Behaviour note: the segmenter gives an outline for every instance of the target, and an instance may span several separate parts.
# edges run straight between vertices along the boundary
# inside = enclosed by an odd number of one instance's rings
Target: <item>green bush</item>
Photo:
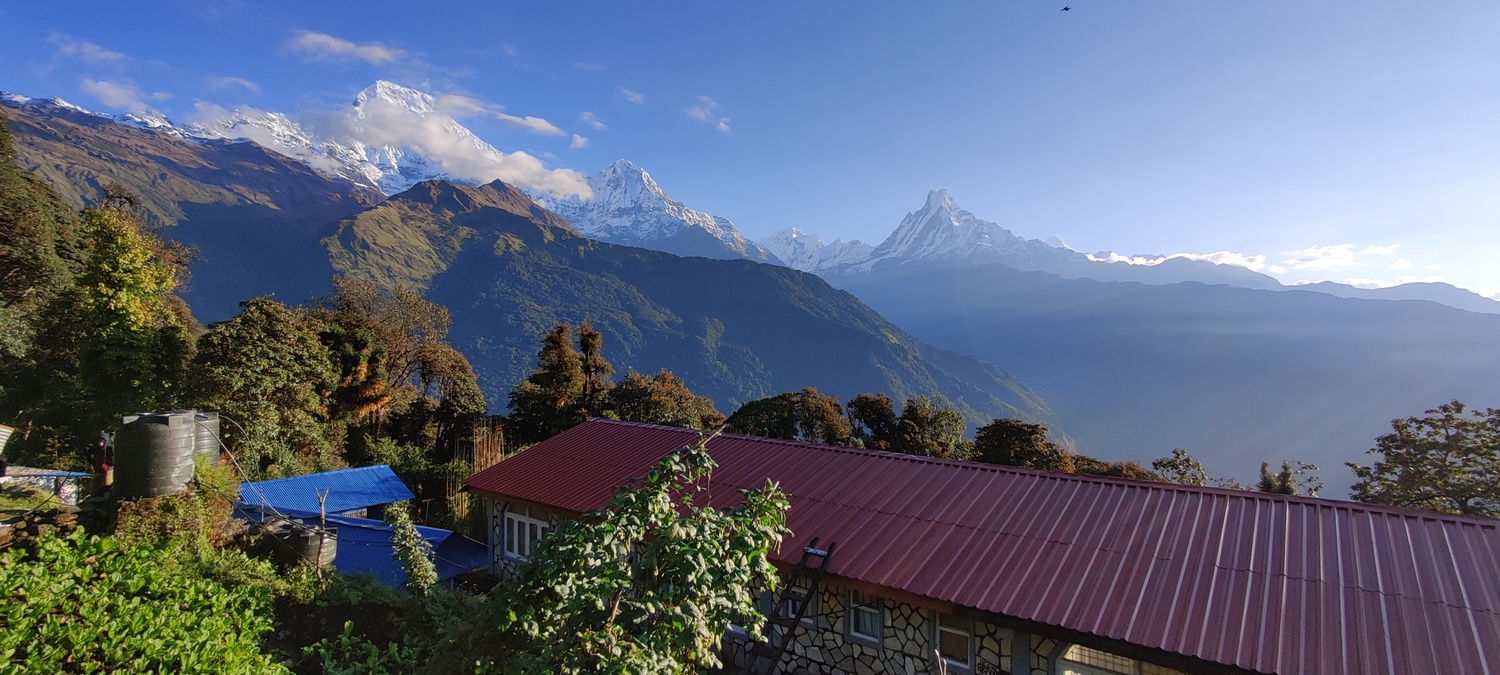
[[[259,638],[272,628],[270,594],[256,585],[228,586],[199,576],[158,549],[128,546],[112,538],[90,536],[78,531],[66,538],[44,535],[32,547],[0,550],[0,671],[46,673],[161,672],[186,673],[271,673],[286,671],[260,649]]]

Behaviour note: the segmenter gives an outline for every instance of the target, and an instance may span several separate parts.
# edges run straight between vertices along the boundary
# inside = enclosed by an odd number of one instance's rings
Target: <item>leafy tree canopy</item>
[[[1074,468],[1072,455],[1063,448],[1047,440],[1047,428],[1040,424],[1011,419],[996,419],[976,430],[975,449],[975,459],[982,462],[1061,472],[1072,472]]]
[[[797,392],[787,392],[771,397],[748,402],[740,407],[727,421],[727,428],[736,433],[791,440],[800,440],[838,445],[850,445],[852,440],[851,426],[836,398],[819,392],[815,388],[809,387]]]
[[[707,430],[717,429],[725,423],[725,417],[715,409],[712,401],[689,390],[684,381],[665,368],[652,377],[633,372],[628,373],[619,384],[609,391],[606,407],[611,414],[623,420]]]
[[[242,302],[240,316],[215,324],[198,340],[198,351],[189,374],[193,403],[204,409],[218,411],[240,425],[224,424],[224,435],[252,478],[287,476],[340,466],[338,439],[328,417],[328,403],[338,381],[330,355],[320,339],[320,324],[303,312],[264,297]]]
[[[1347,463],[1357,476],[1351,495],[1357,501],[1428,509],[1460,514],[1493,517],[1500,516],[1500,409],[1472,410],[1456,400],[1426,411],[1424,416],[1392,420],[1392,432],[1378,437],[1375,446],[1367,453],[1378,458],[1370,465]]]

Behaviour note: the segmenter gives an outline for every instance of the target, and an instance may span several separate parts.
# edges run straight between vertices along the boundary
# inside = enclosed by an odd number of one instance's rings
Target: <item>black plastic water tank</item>
[[[111,495],[116,498],[146,497],[177,493],[183,490],[192,478],[194,472],[195,426],[192,413],[151,413],[122,417],[122,428],[115,438],[115,456],[114,479]]]
[[[205,457],[211,466],[218,466],[220,459],[220,426],[219,413],[210,411],[198,411],[193,414],[195,433],[194,454]]]

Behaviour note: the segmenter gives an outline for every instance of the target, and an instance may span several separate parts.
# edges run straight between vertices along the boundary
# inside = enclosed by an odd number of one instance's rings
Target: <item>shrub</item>
[[[231,587],[193,574],[159,549],[128,546],[113,538],[89,536],[80,531],[67,537],[43,536],[31,547],[0,552],[0,638],[0,670],[41,673],[134,672],[213,673],[261,673],[286,671],[260,650],[259,637],[272,628],[270,595],[254,585]]]

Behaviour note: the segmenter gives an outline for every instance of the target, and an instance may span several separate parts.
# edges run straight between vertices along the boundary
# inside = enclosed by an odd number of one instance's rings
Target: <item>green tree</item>
[[[1297,481],[1290,462],[1283,460],[1280,471],[1271,472],[1269,462],[1262,461],[1260,468],[1260,475],[1257,485],[1257,490],[1264,493],[1274,494],[1295,495],[1299,494]]]
[[[1357,476],[1351,495],[1355,501],[1421,508],[1460,514],[1493,517],[1500,516],[1500,409],[1472,410],[1456,400],[1426,411],[1425,416],[1392,420],[1392,433],[1380,436],[1368,454],[1379,457],[1372,465],[1348,464]]]
[[[1183,448],[1174,448],[1169,457],[1160,458],[1152,461],[1152,468],[1167,481],[1184,485],[1197,486],[1204,486],[1208,484],[1208,478],[1202,464],[1194,458]]]
[[[835,397],[818,392],[815,388],[809,387],[797,392],[787,392],[768,398],[746,403],[728,419],[728,429],[735,432],[772,438],[794,439],[838,445],[850,445],[852,440],[851,427],[843,408]]]
[[[614,371],[612,365],[603,357],[603,335],[586,321],[577,330],[580,359],[580,367],[584,380],[579,402],[586,417],[597,417],[602,414],[613,385],[611,377]]]
[[[1065,449],[1049,441],[1047,437],[1048,431],[1044,425],[1012,419],[996,419],[977,430],[974,444],[976,461],[1060,472],[1072,472],[1074,468],[1072,457]]]
[[[332,357],[320,339],[320,324],[304,313],[263,297],[241,303],[241,313],[233,319],[212,325],[198,341],[198,351],[191,370],[192,401],[201,408],[218,411],[240,425],[224,424],[225,438],[252,477],[294,475],[341,466],[336,438],[328,417],[328,408],[337,380]]]
[[[899,426],[899,419],[894,410],[894,401],[882,392],[877,394],[859,393],[847,403],[847,415],[851,428],[851,435],[861,447],[876,450],[891,450],[896,442]]]
[[[1120,461],[1108,462],[1089,456],[1077,454],[1072,454],[1074,468],[1073,473],[1159,482],[1166,482],[1161,476],[1134,461]]]
[[[87,440],[128,412],[178,407],[186,362],[191,354],[193,321],[185,304],[174,294],[183,274],[186,251],[165,243],[142,225],[128,196],[110,195],[100,204],[85,210],[80,217],[76,265],[63,262],[58,250],[71,246],[72,239],[22,216],[18,238],[9,240],[3,274],[18,278],[24,287],[6,291],[10,298],[0,298],[2,322],[20,331],[0,339],[0,351],[6,358],[0,382],[1,413],[24,430],[14,454],[64,467],[80,465],[75,450],[86,446]],[[39,269],[17,259],[35,253],[50,261]],[[64,268],[71,272],[71,280],[58,276]]]
[[[670,454],[634,486],[622,490],[605,508],[561,525],[536,548],[514,582],[499,586],[485,605],[493,613],[474,630],[456,640],[450,654],[455,663],[435,662],[430,667],[443,673],[478,668],[483,672],[567,675],[593,673],[688,674],[721,667],[717,646],[728,625],[756,615],[754,589],[775,588],[777,576],[767,557],[789,533],[784,523],[788,500],[776,485],[741,491],[743,502],[725,511],[708,505],[707,491],[714,463],[703,443]]]
[[[582,356],[573,346],[571,326],[565,323],[555,327],[544,336],[543,345],[538,355],[538,367],[521,383],[514,388],[509,396],[510,414],[508,424],[510,434],[521,444],[535,443],[550,437],[583,421],[585,417],[579,407],[586,379],[582,366]]]
[[[907,454],[954,459],[968,459],[973,451],[973,443],[963,437],[968,424],[960,413],[950,407],[935,402],[924,395],[906,401],[898,421],[898,429],[893,450]]]
[[[708,398],[694,394],[683,381],[668,370],[663,369],[653,376],[646,376],[632,371],[628,373],[621,382],[610,390],[605,405],[609,413],[622,420],[706,430],[716,429],[725,423],[725,419]]]

